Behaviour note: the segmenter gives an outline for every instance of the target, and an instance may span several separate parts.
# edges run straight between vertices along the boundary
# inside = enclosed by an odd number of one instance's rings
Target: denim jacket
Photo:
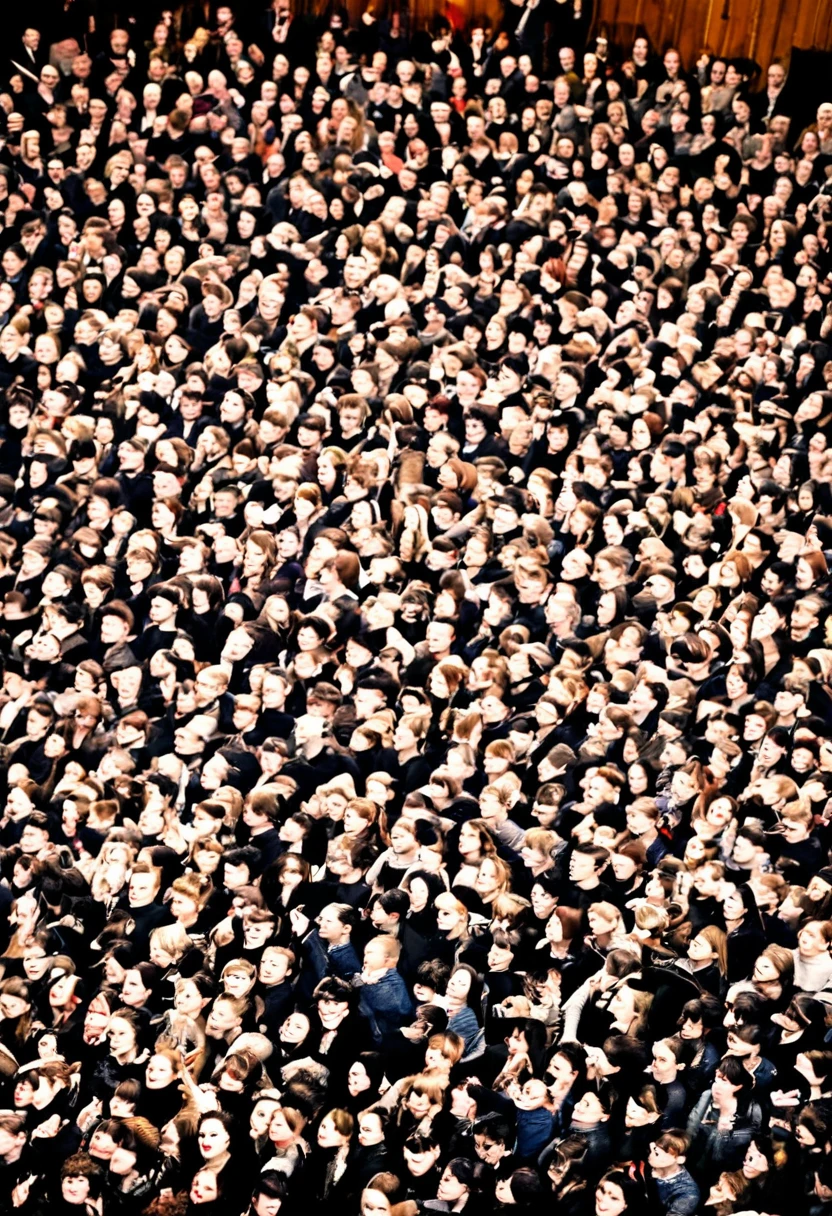
[[[751,1102],[744,1113],[737,1113],[730,1128],[719,1129],[719,1112],[713,1103],[710,1090],[704,1093],[690,1115],[686,1130],[693,1140],[687,1161],[702,1170],[706,1181],[711,1182],[724,1170],[735,1170],[740,1168],[748,1145],[755,1134],[760,1130],[763,1120],[761,1107],[755,1102]]]
[[[335,946],[328,950],[319,935],[317,929],[313,929],[303,940],[302,945],[306,965],[304,969],[306,976],[302,976],[298,994],[309,1001],[316,984],[330,975],[350,982],[355,974],[361,970],[361,964],[357,954],[351,943]]]
[[[368,1018],[375,1042],[381,1043],[383,1036],[397,1030],[412,1017],[413,1009],[412,1002],[403,979],[395,969],[390,969],[374,984],[363,984],[357,977],[354,982],[360,989],[360,1012]]]
[[[700,1190],[696,1182],[687,1169],[682,1168],[674,1176],[667,1178],[653,1177],[653,1185],[656,1190],[662,1210],[669,1216],[691,1216],[698,1210],[700,1199]]]

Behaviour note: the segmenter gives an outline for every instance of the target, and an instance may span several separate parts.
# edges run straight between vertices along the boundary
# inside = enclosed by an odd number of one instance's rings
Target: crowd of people
[[[582,0],[510,2],[500,26],[417,28],[404,9],[351,21],[337,5],[316,22],[279,0],[266,13],[220,4],[204,27],[188,9],[115,27],[82,3],[9,17],[0,96],[0,806],[0,1208],[30,1216],[405,1216],[514,1209],[582,1216],[832,1213],[832,495],[832,368],[829,228],[832,102],[804,114],[805,87],[781,65],[700,57],[588,41]]]

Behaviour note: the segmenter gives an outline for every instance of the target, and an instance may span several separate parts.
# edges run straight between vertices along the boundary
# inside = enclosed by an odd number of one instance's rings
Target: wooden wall
[[[832,49],[832,0],[668,0],[598,0],[595,29],[596,33],[602,28],[612,42],[621,47],[629,46],[637,33],[646,33],[659,51],[672,44],[678,48],[686,65],[692,64],[702,50],[721,55],[749,57],[764,67],[776,57],[786,60],[793,45],[802,49]]]
[[[602,32],[619,48],[628,48],[638,33],[647,33],[654,47],[661,51],[673,44],[680,50],[684,65],[692,65],[704,49],[713,54],[752,58],[764,68],[775,57],[786,61],[792,48],[832,50],[832,0],[593,0],[584,0],[595,9],[593,34]],[[397,0],[409,9],[415,29],[425,25],[434,14],[446,11],[446,0]],[[464,0],[471,19],[487,13],[497,25],[506,0]],[[377,14],[383,15],[392,0],[343,0],[356,21],[370,3]],[[314,11],[326,6],[327,0],[296,0],[302,10]]]

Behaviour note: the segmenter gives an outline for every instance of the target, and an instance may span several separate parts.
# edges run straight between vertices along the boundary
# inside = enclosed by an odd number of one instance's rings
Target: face
[[[768,1159],[753,1140],[748,1146],[742,1167],[742,1172],[745,1178],[752,1179],[759,1177],[768,1171]]]
[[[531,901],[534,914],[538,919],[547,920],[551,916],[555,909],[557,902],[557,897],[553,895],[543,887],[536,883],[533,887],[531,893]]]
[[[621,1216],[626,1210],[627,1204],[621,1187],[609,1180],[602,1180],[596,1191],[596,1201],[595,1206],[596,1216]]]
[[[3,994],[0,998],[0,1011],[5,1019],[9,1019],[21,1017],[29,1007],[29,1003],[21,998],[12,994]]]
[[[360,1144],[365,1147],[381,1143],[384,1138],[384,1128],[379,1116],[366,1111],[360,1118],[358,1139]]]
[[[344,1138],[338,1130],[333,1120],[327,1116],[322,1121],[319,1127],[317,1140],[320,1147],[325,1148],[333,1148],[340,1147]]]
[[[700,934],[693,938],[689,944],[688,949],[688,957],[693,961],[697,962],[710,961],[714,956],[714,949],[704,936]]]
[[[34,1087],[32,1083],[29,1079],[24,1077],[15,1084],[13,1099],[15,1108],[20,1108],[28,1105],[32,1103],[34,1096]]]
[[[289,961],[287,956],[279,953],[273,949],[267,949],[261,958],[259,969],[259,980],[266,985],[271,985],[282,982],[285,978],[288,971],[288,965]]]
[[[499,874],[493,861],[486,859],[480,866],[475,881],[475,888],[482,898],[487,898],[493,895],[499,888]]]
[[[198,1205],[216,1201],[218,1197],[218,1183],[217,1176],[212,1170],[202,1169],[194,1176],[189,1195],[191,1203]]]
[[[195,915],[198,910],[196,902],[181,892],[175,892],[171,900],[170,906],[172,914],[178,919],[187,919]]]
[[[198,1146],[203,1159],[210,1161],[226,1152],[230,1144],[230,1138],[228,1132],[220,1120],[216,1119],[206,1119],[200,1127],[198,1135]]]
[[[743,917],[745,910],[741,895],[736,891],[732,891],[726,898],[723,905],[724,913],[727,920],[738,920]]]
[[[454,907],[446,907],[437,909],[437,924],[440,931],[447,934],[456,930],[460,923],[460,914]]]
[[[231,996],[236,998],[245,996],[253,985],[254,977],[249,975],[244,971],[232,971],[224,975],[223,982],[224,988]]]
[[[448,982],[447,989],[447,995],[457,1000],[462,1000],[467,999],[471,988],[471,977],[470,973],[464,970],[460,970],[453,973]]]
[[[816,922],[809,922],[800,932],[798,936],[798,948],[801,955],[805,957],[818,957],[827,950],[827,942],[823,934],[820,924]]]
[[[133,1008],[141,1008],[146,1002],[150,994],[146,988],[138,971],[131,969],[126,972],[122,986],[122,999],[124,1004]]]
[[[192,981],[186,981],[178,987],[174,1001],[174,1006],[178,1014],[190,1017],[196,1017],[208,1003],[208,998],[202,996],[197,987]]]
[[[390,834],[391,846],[394,852],[398,856],[405,855],[415,848],[416,841],[412,833],[405,824],[399,822],[393,829]]]
[[[295,1013],[285,1020],[280,1029],[280,1037],[281,1041],[291,1043],[301,1043],[309,1032],[309,1020],[304,1015]]]
[[[446,1168],[440,1181],[437,1191],[437,1199],[441,1200],[447,1203],[452,1204],[456,1203],[463,1195],[467,1189],[451,1172],[449,1168]]]
[[[135,1036],[135,1031],[130,1023],[121,1018],[113,1018],[110,1024],[109,1037],[111,1053],[115,1056],[125,1055],[135,1048],[136,1041]]]
[[[655,1169],[668,1169],[675,1165],[677,1160],[673,1155],[662,1148],[655,1142],[651,1147],[649,1157],[649,1164]]]
[[[172,1062],[168,1057],[160,1055],[154,1055],[150,1060],[145,1071],[145,1082],[148,1089],[162,1089],[171,1084],[175,1076],[175,1070]]]
[[[576,1124],[586,1126],[593,1125],[605,1120],[605,1113],[602,1105],[597,1095],[591,1091],[587,1091],[576,1104],[573,1111],[573,1119]]]
[[[250,1130],[252,1137],[259,1138],[265,1137],[268,1133],[272,1118],[277,1108],[277,1103],[270,1099],[263,1099],[255,1104],[250,1117]]]
[[[278,1197],[261,1194],[253,1201],[252,1208],[256,1216],[277,1216],[282,1204],[282,1200]]]
[[[708,822],[711,826],[721,829],[727,826],[731,821],[733,817],[733,810],[730,802],[726,799],[718,798],[711,805],[708,809],[707,816]]]
[[[81,1175],[71,1175],[62,1179],[61,1186],[62,1199],[67,1203],[75,1205],[85,1204],[89,1196],[90,1188],[90,1181],[88,1177]]]
[[[635,1015],[634,993],[629,987],[624,986],[615,993],[609,1004],[610,1011],[616,1020],[619,1026],[629,1028]]]
[[[595,869],[595,864],[594,859],[590,856],[576,851],[572,853],[569,865],[569,873],[570,879],[574,882],[579,882],[588,880],[594,875]]]
[[[384,1193],[380,1191],[372,1189],[368,1189],[363,1192],[361,1203],[361,1216],[389,1216],[391,1210],[389,1201]]]

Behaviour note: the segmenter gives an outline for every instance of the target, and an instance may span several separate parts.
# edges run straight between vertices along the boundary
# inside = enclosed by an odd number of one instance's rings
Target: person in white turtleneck
[[[799,932],[797,949],[793,951],[794,961],[794,976],[795,986],[803,991],[811,993],[818,992],[832,982],[832,957],[828,951],[832,940],[832,921],[808,921]]]

